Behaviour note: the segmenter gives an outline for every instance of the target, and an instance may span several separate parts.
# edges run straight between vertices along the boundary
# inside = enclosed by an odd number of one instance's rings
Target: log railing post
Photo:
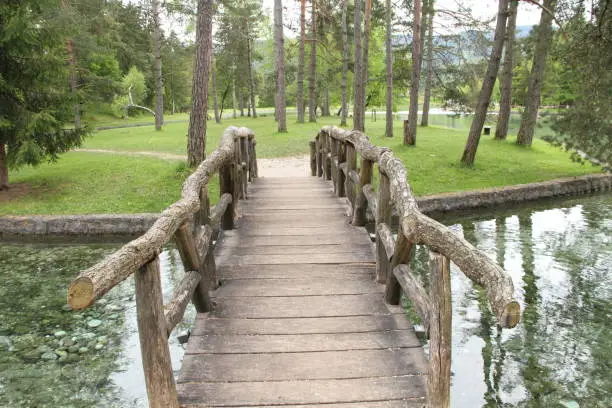
[[[338,168],[337,164],[338,148],[338,141],[332,137],[330,137],[331,148],[330,169],[331,178],[334,190],[335,194],[337,191]]]
[[[373,162],[362,157],[360,167],[360,182],[357,190],[357,194],[355,202],[355,207],[353,217],[353,225],[358,226],[364,226],[366,223],[366,213],[368,202],[363,190],[364,185],[371,184],[372,180]]]
[[[199,271],[202,276],[193,295],[193,302],[198,312],[203,313],[212,310],[212,302],[209,293],[211,278],[208,274],[205,265],[200,258],[197,245],[193,235],[189,229],[186,222],[177,231],[175,235],[175,240],[185,271]]]
[[[345,174],[342,170],[340,166],[346,162],[346,144],[342,142],[338,142],[338,166],[336,185],[336,195],[339,197],[343,197],[347,194],[345,188],[346,178]]]
[[[322,142],[323,132],[321,132],[317,135],[316,140],[316,161],[317,175],[318,177],[322,177],[323,173],[323,163],[322,165],[323,155],[322,151],[323,149]]]
[[[388,176],[379,169],[379,181],[377,199],[377,206],[375,218],[377,230],[379,224],[384,223],[391,226],[392,208],[390,186],[390,182]],[[376,252],[377,256],[376,269],[376,280],[380,283],[386,283],[388,275],[392,274],[389,261],[382,241],[377,232],[376,241]]]
[[[387,275],[385,291],[385,300],[388,304],[395,305],[399,304],[401,293],[401,286],[393,272],[396,266],[403,264],[409,265],[411,261],[413,249],[413,245],[408,241],[400,226],[398,233],[395,246],[395,250],[391,260],[389,272]]]
[[[161,282],[158,257],[156,257],[138,270],[135,275],[137,319],[143,367],[145,378],[149,404],[150,408],[178,408],[179,406],[168,345],[166,322],[164,313]]]
[[[248,134],[249,130],[246,128],[241,128],[239,130],[240,140],[239,138],[240,154],[240,160],[239,165],[242,171],[242,175],[241,184],[242,191],[241,195],[244,200],[248,199],[248,181],[250,180],[249,169],[249,161],[248,138]]]
[[[351,217],[354,210],[355,202],[355,191],[354,184],[350,176],[350,172],[356,170],[357,159],[355,147],[350,143],[346,143],[346,158],[347,168],[346,179],[345,183],[346,195],[351,205]]]
[[[331,153],[332,149],[331,150],[332,142],[332,138],[331,136],[326,134],[325,139],[325,146],[326,146],[324,159],[325,173],[325,178],[326,180],[330,180],[332,179],[331,168],[331,162],[333,158]]]
[[[236,199],[243,199],[243,186],[242,177],[243,179],[242,159],[240,143],[240,136],[236,135],[234,139],[234,165],[235,177],[234,181],[235,187],[234,187],[237,195]],[[237,206],[237,203],[234,205]]]
[[[235,205],[237,198],[237,193],[235,189],[235,173],[236,169],[234,161],[230,162],[222,167],[219,174],[220,186],[220,194],[228,193],[232,195],[232,201],[228,205],[223,215],[221,222],[221,227],[225,230],[230,230],[234,228],[234,223]]]
[[[316,150],[316,143],[315,141],[311,141],[309,142],[310,150],[310,162],[311,176],[316,176],[317,169]]]
[[[429,327],[430,347],[429,374],[427,379],[428,391],[428,408],[450,408],[450,390],[451,358],[452,342],[451,344],[452,324],[451,289],[449,259],[438,253],[430,251],[429,255],[430,283],[430,302],[431,306]]]

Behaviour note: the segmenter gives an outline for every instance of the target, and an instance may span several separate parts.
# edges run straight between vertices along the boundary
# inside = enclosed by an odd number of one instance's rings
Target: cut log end
[[[519,323],[520,319],[520,306],[518,302],[514,301],[506,305],[500,319],[500,324],[505,328],[513,328]]]
[[[69,288],[67,301],[72,308],[77,310],[86,308],[87,307],[94,303],[93,288],[93,283],[90,278],[84,277],[80,277],[73,281]]]

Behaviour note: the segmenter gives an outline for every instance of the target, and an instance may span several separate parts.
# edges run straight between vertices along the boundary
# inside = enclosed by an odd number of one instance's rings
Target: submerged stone
[[[56,331],[54,334],[55,337],[60,338],[66,336],[66,331],[60,330],[61,331]]]
[[[50,360],[55,360],[59,357],[58,356],[55,352],[47,352],[43,354],[42,354],[40,358],[43,360],[52,361]]]
[[[96,328],[100,326],[103,322],[100,320],[96,319],[92,319],[87,322],[87,326],[90,328]]]
[[[86,347],[82,347],[78,349],[78,353],[83,354],[87,353],[88,351],[89,353],[89,349]]]

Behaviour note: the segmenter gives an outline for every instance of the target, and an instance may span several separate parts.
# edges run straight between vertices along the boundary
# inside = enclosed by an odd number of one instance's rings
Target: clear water
[[[610,357],[612,349],[612,195],[598,195],[515,209],[499,209],[495,213],[463,214],[459,220],[442,220],[504,266],[514,279],[517,296],[524,312],[522,321],[517,328],[500,332],[487,306],[483,293],[456,269],[452,268],[453,322],[452,406],[456,408],[489,407],[557,407],[604,408],[612,407]],[[53,245],[0,243],[0,407],[108,407],[127,408],[147,406],[136,326],[133,280],[128,279],[91,308],[81,312],[64,311],[67,284],[82,270],[116,249],[120,245]],[[161,256],[164,296],[167,300],[183,273],[176,249],[168,248]],[[176,331],[171,338],[172,359],[176,370],[180,365],[184,349],[176,342]],[[426,267],[426,251],[419,249],[416,267]],[[179,332],[191,324],[195,312],[191,309]],[[90,328],[91,320],[100,320],[100,326]]]

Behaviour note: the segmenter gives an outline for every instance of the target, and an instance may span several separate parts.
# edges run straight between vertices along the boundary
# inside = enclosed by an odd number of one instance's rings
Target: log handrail
[[[158,219],[146,233],[130,242],[97,264],[83,271],[72,282],[68,290],[68,303],[75,311],[90,306],[114,287],[131,275],[135,273],[138,324],[143,365],[150,408],[179,407],[167,341],[172,331],[183,318],[190,299],[198,312],[208,312],[212,306],[209,291],[218,285],[213,251],[216,232],[220,229],[233,229],[238,200],[247,198],[247,183],[257,178],[256,142],[254,133],[247,128],[228,127],[223,133],[218,148],[211,153],[184,182],[180,199],[166,208]],[[173,237],[177,246],[186,273],[178,285],[171,300],[164,306],[162,300],[158,254]],[[208,193],[208,184],[215,173],[220,175],[220,196],[216,205],[211,208]]]
[[[440,359],[450,359],[450,293],[449,260],[455,263],[468,278],[484,288],[488,300],[500,326],[507,328],[515,327],[520,319],[520,306],[514,298],[514,289],[511,277],[484,253],[440,223],[421,213],[409,183],[407,171],[402,161],[395,157],[390,149],[373,145],[362,132],[342,129],[334,126],[325,126],[320,130],[311,145],[312,176],[321,176],[335,181],[334,190],[339,197],[345,196],[336,185],[340,180],[344,181],[353,225],[364,226],[366,206],[374,216],[376,224],[377,281],[385,284],[385,298],[388,304],[398,304],[401,291],[409,298],[431,339],[430,368],[428,382],[428,407],[449,407],[450,366],[448,362]],[[429,293],[410,269],[409,265],[415,245],[425,245],[430,251]],[[393,209],[399,216],[399,227],[397,239],[393,237],[390,227]],[[378,164],[379,182],[376,194],[371,183],[373,163]],[[329,143],[334,146],[328,161],[337,165],[331,166],[331,175],[325,174]],[[361,167],[356,169],[357,153],[360,157]]]

